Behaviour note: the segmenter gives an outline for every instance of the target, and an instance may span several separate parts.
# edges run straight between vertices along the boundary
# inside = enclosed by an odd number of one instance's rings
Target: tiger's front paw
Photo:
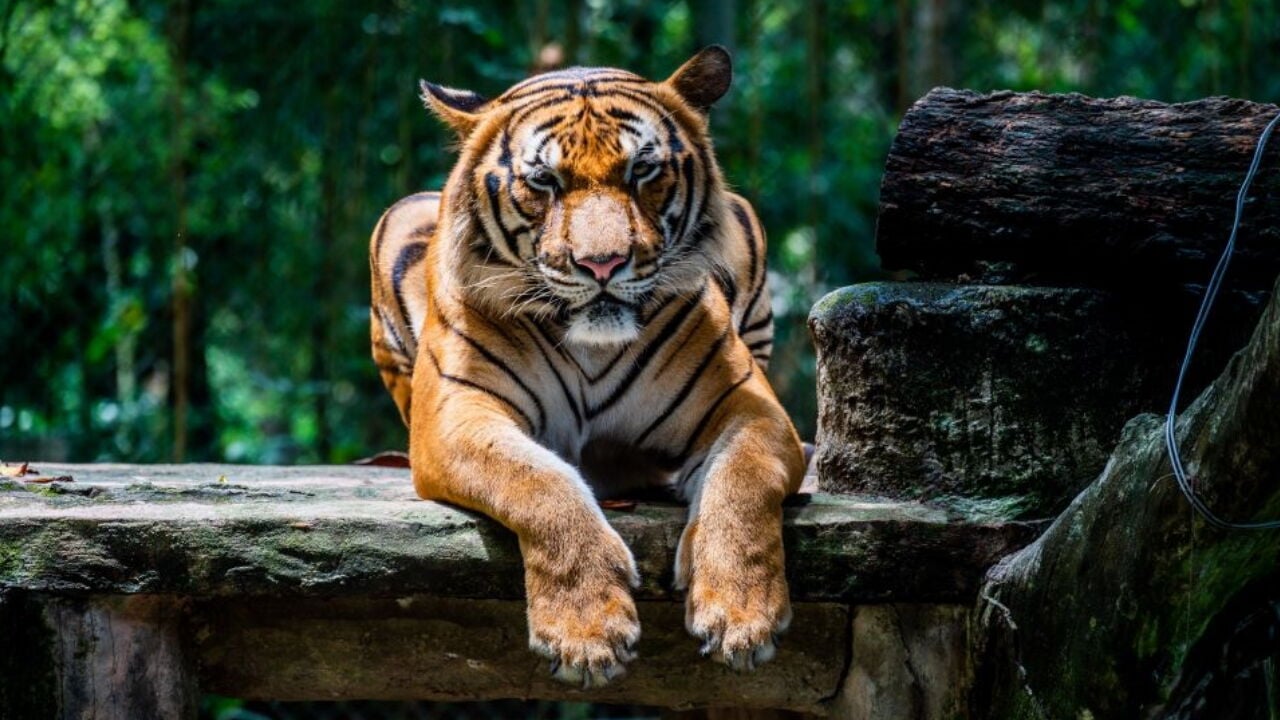
[[[779,635],[785,632],[791,621],[791,611],[784,571],[781,540],[756,547],[745,547],[740,543],[730,543],[706,533],[698,533],[692,524],[681,543],[692,540],[692,548],[681,547],[685,562],[677,565],[677,582],[688,589],[686,601],[686,629],[702,642],[701,653],[727,665],[736,671],[751,670],[775,657]]]
[[[624,665],[636,657],[635,646],[640,636],[640,625],[630,589],[640,583],[632,555],[617,535],[611,533],[581,548],[570,557],[549,557],[540,561],[526,561],[530,649],[549,659],[552,676],[558,680],[588,688],[602,687],[625,672]]]

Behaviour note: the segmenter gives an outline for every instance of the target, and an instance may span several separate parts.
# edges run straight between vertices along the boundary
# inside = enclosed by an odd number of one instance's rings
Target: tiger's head
[[[612,346],[638,337],[649,311],[671,296],[697,293],[721,264],[717,225],[725,207],[723,181],[711,151],[706,118],[710,107],[728,90],[732,76],[731,59],[724,49],[715,45],[696,54],[665,81],[653,82],[619,69],[575,68],[533,76],[489,101],[471,92],[421,82],[424,103],[460,136],[461,155],[445,187],[440,236],[446,245],[445,279],[466,302],[500,316],[522,314],[563,323],[569,343]]]

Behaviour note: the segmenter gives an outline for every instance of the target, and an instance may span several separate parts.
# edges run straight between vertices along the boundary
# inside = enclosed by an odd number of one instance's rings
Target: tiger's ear
[[[488,101],[479,95],[470,91],[446,87],[420,80],[421,96],[427,108],[456,132],[461,138],[465,138],[478,123]]]
[[[685,101],[702,113],[708,112],[712,105],[728,91],[732,80],[732,62],[730,54],[722,45],[711,45],[701,50],[674,72],[666,81]]]

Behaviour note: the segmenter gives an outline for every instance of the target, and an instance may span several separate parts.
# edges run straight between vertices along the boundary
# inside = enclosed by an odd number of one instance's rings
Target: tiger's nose
[[[629,255],[611,254],[588,256],[580,258],[573,258],[574,263],[590,272],[598,282],[604,283],[609,280],[618,268],[627,262]]]

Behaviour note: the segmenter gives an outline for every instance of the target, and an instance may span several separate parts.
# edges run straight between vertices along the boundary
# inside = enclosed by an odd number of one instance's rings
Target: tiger
[[[765,376],[772,350],[773,316],[767,279],[765,234],[749,202],[730,191],[713,154],[708,113],[732,83],[732,62],[726,49],[714,45],[695,54],[662,82],[613,68],[572,68],[533,75],[493,99],[421,80],[422,101],[458,138],[458,158],[441,191],[416,193],[397,202],[378,220],[370,239],[372,355],[408,430],[411,474],[417,495],[484,513],[515,533],[523,561],[530,649],[548,659],[552,677],[590,689],[608,684],[636,657],[640,628],[632,592],[640,582],[635,559],[600,509],[599,501],[650,486],[688,501],[688,518],[675,551],[674,586],[685,593],[685,624],[705,655],[742,672],[772,659],[791,618],[782,535],[783,498],[797,491],[805,468],[801,440]]]

